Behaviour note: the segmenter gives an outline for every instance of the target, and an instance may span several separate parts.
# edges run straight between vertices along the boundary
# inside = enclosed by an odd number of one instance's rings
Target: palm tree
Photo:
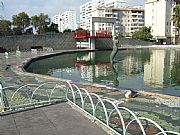
[[[178,43],[180,43],[180,4],[176,5],[176,6],[173,11],[173,19],[172,17],[173,22],[178,29],[178,35],[179,33],[178,39]]]

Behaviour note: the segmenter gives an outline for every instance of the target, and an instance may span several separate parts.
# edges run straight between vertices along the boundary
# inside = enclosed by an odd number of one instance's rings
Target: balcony
[[[85,30],[79,30],[75,31],[75,34],[73,38],[79,39],[86,38],[112,38],[112,32],[107,30],[95,30],[91,31]]]

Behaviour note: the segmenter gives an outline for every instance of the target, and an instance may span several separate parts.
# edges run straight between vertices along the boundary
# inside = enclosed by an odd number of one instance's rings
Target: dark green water
[[[135,89],[171,95],[180,96],[180,50],[154,50],[144,49],[142,50],[127,50],[119,51],[116,57],[118,62],[112,65],[110,64],[109,59],[111,51],[86,52],[73,53],[60,55],[58,56],[49,58],[42,60],[37,61],[33,63],[28,67],[27,71],[40,74],[44,74],[56,77],[62,77],[60,78],[70,79],[74,81],[81,81],[88,82],[97,83],[115,86]]]

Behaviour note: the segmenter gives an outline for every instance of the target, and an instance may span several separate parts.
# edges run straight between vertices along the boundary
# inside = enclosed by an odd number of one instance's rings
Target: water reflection
[[[118,73],[115,66],[117,65],[115,63],[111,63],[111,70],[113,74],[113,85],[115,86],[119,86]]]
[[[144,65],[144,81],[145,85],[147,85],[151,87],[161,89],[162,91],[160,92],[165,93],[169,93],[173,95],[177,95],[180,96],[180,82],[179,84],[180,76],[180,53],[179,51],[171,50],[151,50],[152,54],[151,53],[150,61]],[[168,91],[170,92],[167,92]]]
[[[30,65],[27,71],[31,72],[51,75],[53,76],[80,81],[85,81],[98,83],[109,84],[116,86],[139,89],[142,90],[159,91],[160,93],[164,93],[172,95],[176,95],[180,96],[180,51],[170,50],[150,50],[133,50],[119,51],[116,57],[120,62],[111,65],[109,61],[110,51],[88,52],[65,54],[47,59],[38,61]]]
[[[146,85],[149,85],[155,87],[155,88],[167,86],[170,84],[171,80],[170,78],[171,74],[171,70],[173,66],[174,60],[174,51],[169,52],[171,51],[159,50],[154,50],[150,51],[152,52],[150,59],[150,62],[146,63],[145,62],[144,69],[144,81]]]

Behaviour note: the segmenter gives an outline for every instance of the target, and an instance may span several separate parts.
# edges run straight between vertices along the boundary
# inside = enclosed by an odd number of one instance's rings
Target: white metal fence
[[[111,130],[117,134],[122,135],[132,134],[153,135],[151,134],[160,135],[168,135],[172,134],[176,135],[180,135],[180,133],[175,132],[171,131],[167,131],[157,123],[150,119],[143,116],[138,116],[131,110],[125,107],[121,106],[121,102],[115,102],[110,100],[106,98],[102,98],[98,95],[94,93],[89,93],[86,89],[77,87],[78,86],[67,81],[68,82],[47,82],[40,84],[29,84],[19,87],[13,86],[1,88],[1,102],[4,110],[18,109],[23,108],[41,105],[48,104],[61,101],[67,101],[67,100],[80,109],[84,112],[90,115],[93,119],[98,121]],[[117,121],[113,121],[113,119],[116,120]],[[21,98],[22,95],[23,101]],[[153,134],[152,130],[153,128]]]

